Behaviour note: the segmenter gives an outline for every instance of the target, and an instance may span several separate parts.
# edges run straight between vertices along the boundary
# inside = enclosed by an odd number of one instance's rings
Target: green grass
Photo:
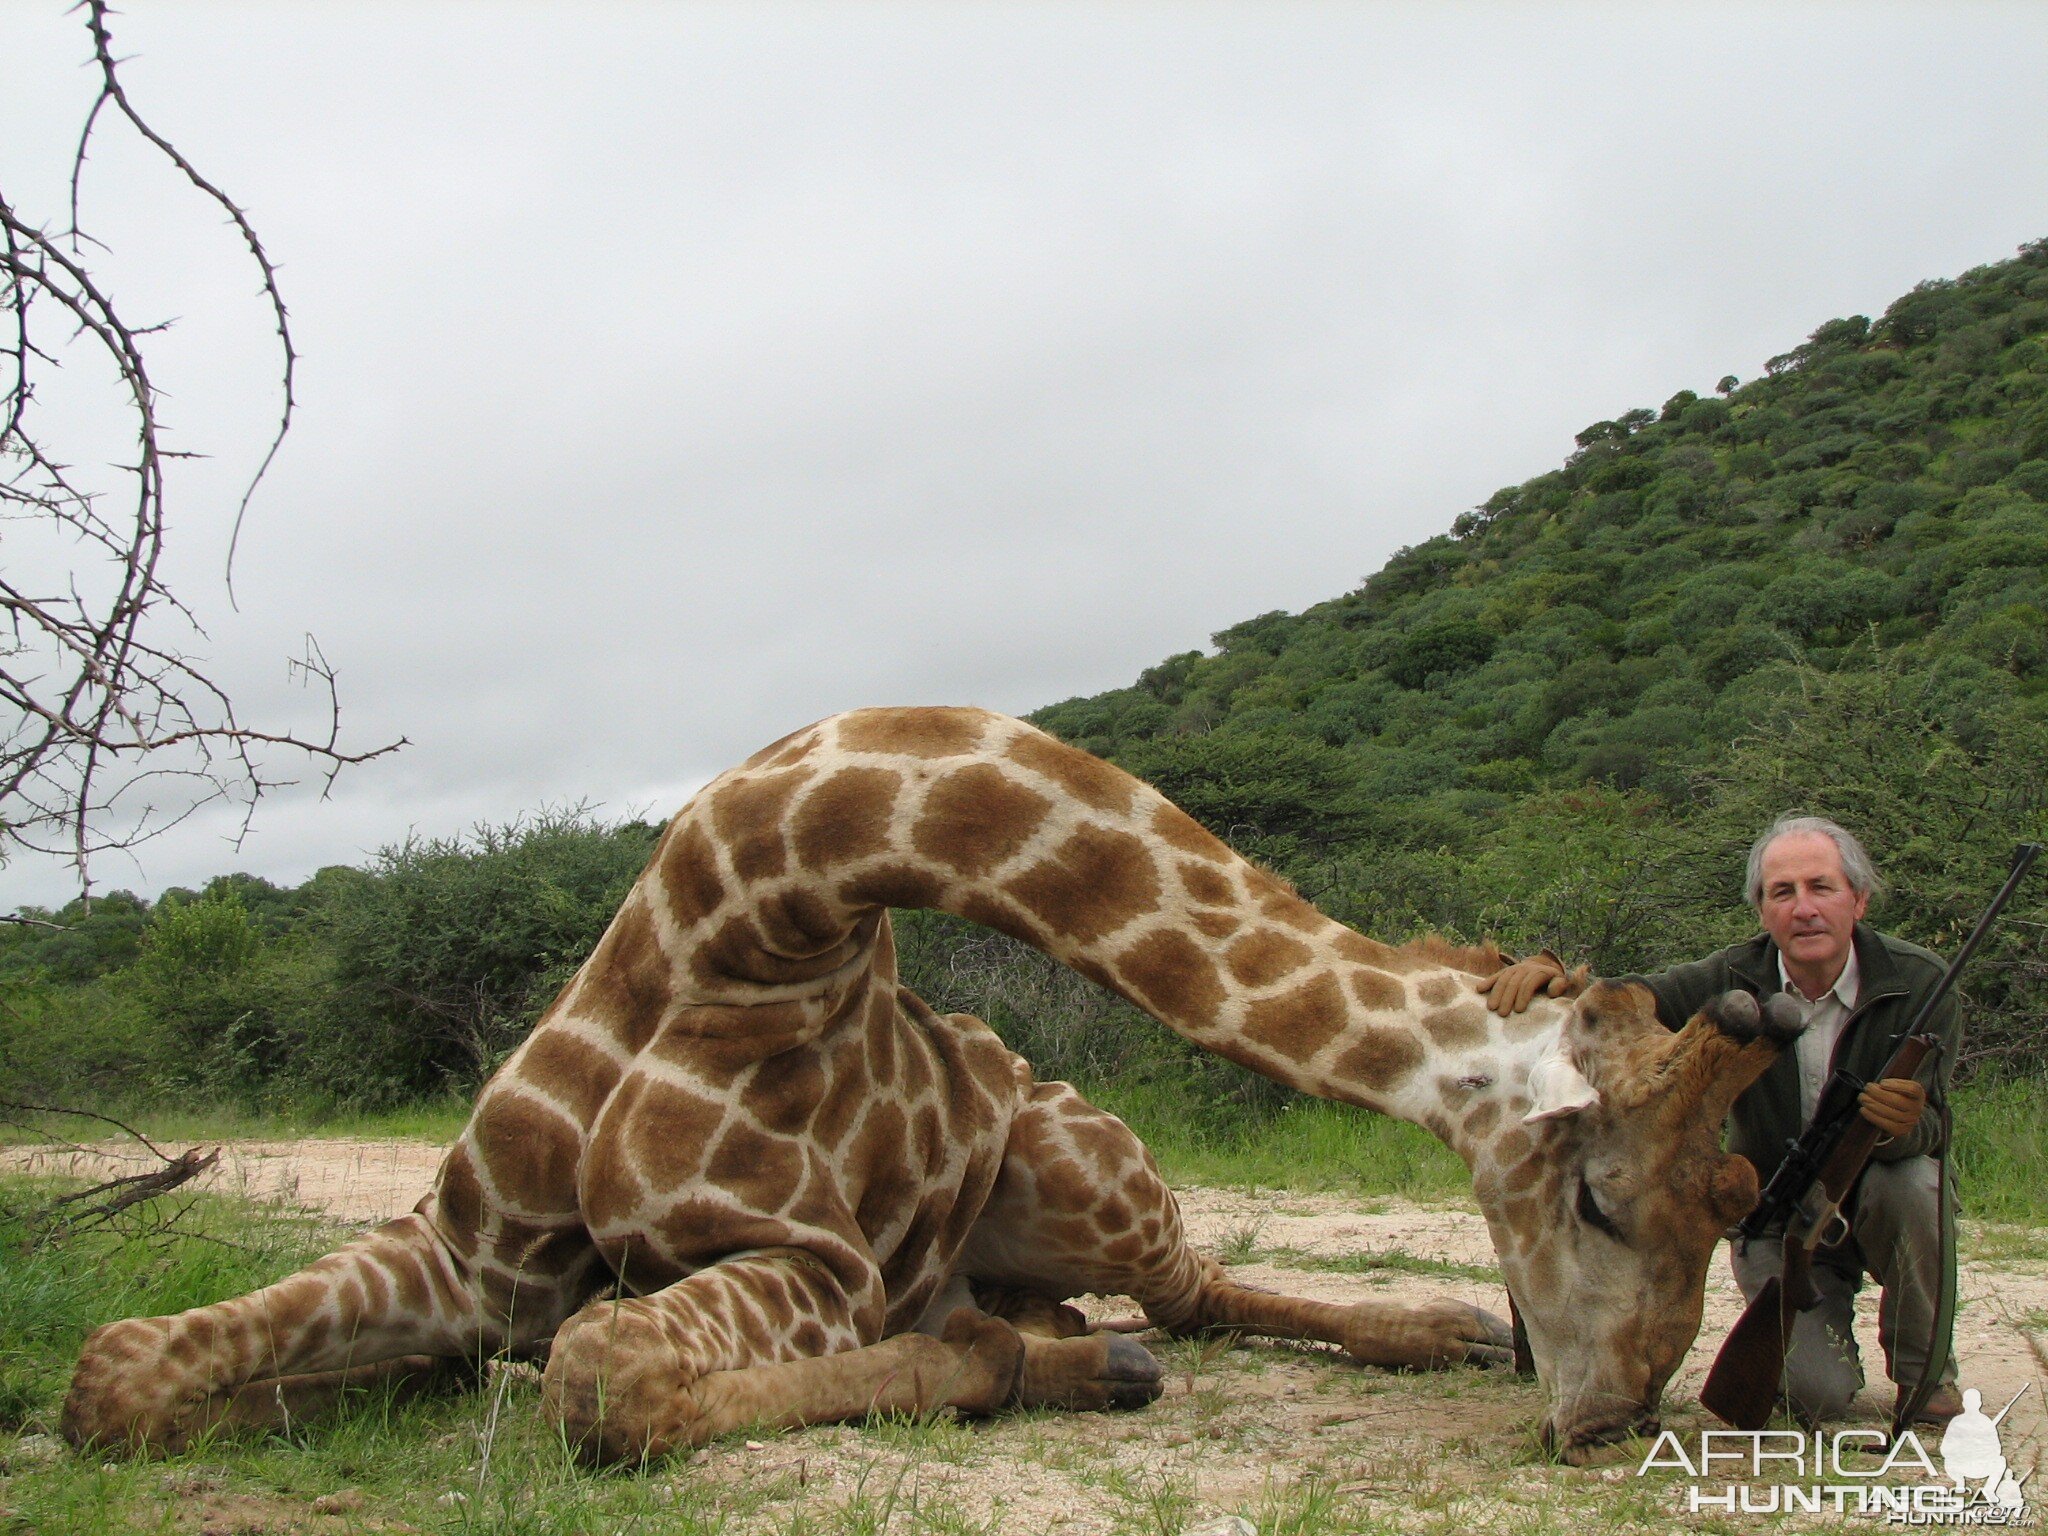
[[[1963,1259],[1988,1264],[2025,1267],[2037,1269],[2048,1263],[2048,1233],[2036,1228],[1999,1224],[1964,1226],[1961,1244]]]
[[[1953,1104],[1954,1161],[1963,1214],[1970,1219],[2048,1227],[2048,1122],[2048,1079],[2036,1077],[1970,1084],[1956,1091]]]
[[[193,1102],[139,1106],[117,1103],[86,1103],[66,1106],[93,1111],[140,1131],[161,1143],[189,1144],[233,1139],[278,1140],[305,1137],[418,1140],[442,1144],[452,1141],[466,1123],[473,1101],[470,1096],[452,1094],[373,1112],[347,1108],[310,1108],[296,1112],[259,1111],[229,1102]],[[83,1116],[43,1116],[35,1126],[0,1126],[0,1144],[41,1140],[44,1131],[85,1143],[120,1137],[117,1127]]]
[[[1357,1252],[1338,1255],[1313,1254],[1299,1249],[1281,1247],[1263,1252],[1260,1256],[1282,1268],[1346,1274],[1410,1274],[1456,1278],[1492,1284],[1501,1284],[1501,1273],[1496,1265],[1477,1265],[1415,1255],[1397,1249]]]
[[[1084,1089],[1092,1101],[1123,1119],[1150,1148],[1168,1183],[1389,1195],[1424,1201],[1456,1199],[1469,1194],[1470,1174],[1460,1159],[1421,1128],[1340,1104],[1301,1099],[1271,1114],[1232,1116],[1178,1088],[1153,1083],[1134,1086],[1098,1085]]]
[[[0,1426],[0,1532],[193,1535],[206,1530],[262,1535],[405,1529],[442,1536],[698,1536],[970,1536],[1047,1528],[1046,1503],[1118,1533],[1173,1535],[1186,1524],[1236,1509],[1266,1536],[1505,1529],[1536,1533],[1656,1531],[1671,1528],[1671,1490],[1662,1483],[1546,1465],[1520,1432],[1539,1410],[1533,1387],[1505,1373],[1455,1371],[1404,1377],[1362,1370],[1330,1354],[1211,1337],[1159,1344],[1167,1392],[1144,1413],[1117,1416],[1022,1413],[976,1422],[939,1414],[729,1439],[649,1467],[594,1474],[578,1465],[545,1423],[531,1370],[494,1370],[481,1389],[406,1400],[378,1391],[289,1435],[214,1441],[173,1459],[140,1462],[76,1456],[48,1441],[79,1340],[108,1316],[174,1310],[261,1284],[332,1241],[331,1230],[266,1208],[209,1198],[191,1206],[195,1235],[153,1246],[91,1237],[52,1251],[23,1244],[20,1228],[0,1229],[0,1378],[15,1396]],[[1395,1254],[1301,1263],[1339,1269],[1465,1274],[1467,1268]],[[17,1207],[48,1188],[0,1184],[0,1204]],[[1011,1478],[992,1506],[975,1479]],[[1218,1494],[1210,1477],[1227,1470],[1234,1492]],[[1617,1454],[1616,1467],[1640,1462],[1638,1445]]]

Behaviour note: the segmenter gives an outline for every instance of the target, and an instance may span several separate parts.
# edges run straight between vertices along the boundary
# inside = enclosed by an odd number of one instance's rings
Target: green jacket
[[[1859,923],[1853,937],[1861,977],[1859,1001],[1839,1035],[1832,1064],[1868,1081],[1879,1077],[1897,1036],[1932,991],[1945,965],[1928,951]],[[1678,1029],[1709,1000],[1729,990],[1741,990],[1763,999],[1780,990],[1777,945],[1765,934],[1701,959],[1650,975],[1624,978],[1647,985],[1656,997],[1660,1021]],[[1754,1162],[1761,1181],[1767,1182],[1792,1140],[1803,1131],[1796,1052],[1790,1048],[1734,1104],[1729,1119],[1727,1147]],[[1888,1162],[1943,1150],[1941,1127],[1958,1038],[1957,1000],[1952,992],[1936,1011],[1929,1029],[1944,1045],[1920,1075],[1930,1088],[1930,1102],[1913,1133],[1877,1147],[1873,1160]]]

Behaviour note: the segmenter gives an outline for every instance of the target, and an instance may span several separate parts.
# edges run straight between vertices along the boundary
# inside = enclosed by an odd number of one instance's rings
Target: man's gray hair
[[[1884,892],[1884,884],[1866,850],[1854,835],[1830,819],[1815,816],[1785,815],[1772,824],[1752,845],[1747,860],[1746,893],[1752,908],[1760,907],[1762,896],[1762,864],[1765,852],[1774,841],[1786,835],[1815,834],[1828,837],[1837,847],[1844,873],[1852,889],[1871,898]]]

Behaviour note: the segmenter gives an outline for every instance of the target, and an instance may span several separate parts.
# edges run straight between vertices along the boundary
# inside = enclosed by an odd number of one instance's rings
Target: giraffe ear
[[[1600,1095],[1561,1047],[1561,1041],[1545,1052],[1530,1072],[1529,1085],[1533,1100],[1532,1109],[1522,1118],[1525,1124],[1562,1118],[1574,1114],[1599,1102]]]

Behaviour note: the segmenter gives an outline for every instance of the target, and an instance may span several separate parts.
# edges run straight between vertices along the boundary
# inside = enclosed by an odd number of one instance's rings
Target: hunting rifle
[[[1764,1428],[1779,1399],[1787,1345],[1794,1318],[1821,1300],[1811,1276],[1817,1247],[1846,1237],[1849,1225],[1841,1210],[1882,1136],[1877,1126],[1860,1114],[1857,1100],[1866,1083],[1840,1068],[1827,1081],[1807,1130],[1794,1141],[1752,1210],[1731,1234],[1740,1243],[1784,1227],[1782,1274],[1769,1278],[1731,1329],[1700,1393],[1701,1405],[1729,1424],[1744,1431]],[[1927,1030],[1931,1019],[2043,847],[2028,842],[2017,846],[2007,879],[1899,1037],[1879,1079],[1913,1077],[1942,1043]]]

